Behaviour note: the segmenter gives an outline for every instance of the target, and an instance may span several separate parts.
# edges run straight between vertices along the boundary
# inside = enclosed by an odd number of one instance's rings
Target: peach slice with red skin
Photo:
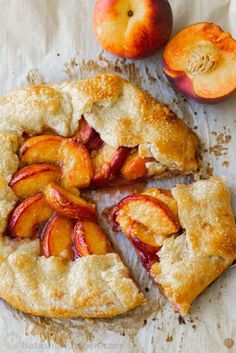
[[[149,188],[142,193],[142,195],[146,195],[151,196],[164,203],[170,210],[176,218],[177,220],[178,218],[178,208],[176,200],[174,199],[170,190],[154,188]]]
[[[153,234],[163,236],[167,236],[177,232],[179,229],[180,225],[178,221],[174,215],[167,206],[161,201],[151,196],[147,195],[136,194],[132,194],[120,201],[120,202],[116,207],[116,211],[113,216],[115,222],[119,223],[118,220],[118,216],[123,214],[135,221],[142,224],[145,227]]]
[[[45,164],[34,164],[26,166],[18,170],[13,176],[9,184],[9,185],[15,193],[21,199],[39,192],[51,181],[55,181],[61,177],[61,168],[57,166],[49,164],[43,163]]]
[[[139,252],[138,254],[144,268],[149,272],[151,271],[152,267],[155,263],[159,262],[159,259],[157,254],[153,253],[147,253]]]
[[[93,254],[100,255],[104,255],[111,252],[111,246],[105,234],[99,226],[98,224],[87,220],[77,221],[74,227],[73,234],[72,239],[73,237],[73,244],[75,253],[77,257],[87,256]]]
[[[113,179],[120,170],[127,157],[129,152],[129,148],[123,147],[115,148],[108,145],[104,144],[99,150],[92,153],[92,160],[94,171],[94,175],[92,183],[95,186],[101,186],[105,185],[112,179]]]
[[[134,221],[129,217],[123,214],[117,216],[117,222],[119,225],[121,230],[124,234],[130,241],[133,247],[136,249],[144,267],[149,271],[151,267],[154,263],[158,261],[158,257],[156,254],[160,248],[160,246],[156,242],[152,233],[145,227],[141,223]]]
[[[44,229],[42,236],[42,245],[41,243],[42,252],[45,257],[56,256],[64,258],[68,260],[73,260],[72,241],[73,221],[67,218],[54,214],[49,220]]]
[[[65,138],[62,142],[58,154],[58,159],[61,163],[63,172],[62,179],[62,183],[65,187],[69,189],[75,187],[80,188],[84,188],[88,187],[90,183],[93,176],[93,171],[91,158],[89,153],[87,149],[83,143],[79,142],[73,138]]]
[[[96,220],[97,216],[96,215],[95,205],[86,201],[80,197],[74,195],[58,184],[54,182],[52,182],[45,187],[44,192],[46,200],[53,210],[54,210],[58,213],[66,217],[74,219],[87,219]]]
[[[100,136],[87,122],[84,117],[82,117],[79,122],[79,125],[78,130],[76,134],[76,138],[80,141],[90,150],[96,150],[100,148],[103,144],[104,143],[100,137]]]
[[[166,44],[170,36],[172,28],[173,21],[171,8],[167,0],[147,0],[143,1],[117,0],[96,0],[94,11],[93,23],[96,35],[99,42],[103,48],[112,54],[122,57],[136,59],[143,58],[153,54]]]
[[[117,214],[119,211],[119,206],[118,208],[119,202],[118,205],[116,205],[112,207],[108,208],[103,211],[103,214],[106,218],[108,222],[111,226],[113,231],[116,232],[122,231],[121,230],[121,228],[119,224],[116,220]]]
[[[178,32],[167,45],[164,52],[164,71],[168,78],[180,92],[189,97],[203,103],[214,103],[222,101],[236,90],[236,42],[229,33],[224,32],[220,27],[212,23],[195,23]]]
[[[57,163],[58,159],[58,151],[60,147],[61,142],[63,139],[63,137],[55,135],[38,135],[40,136],[35,136],[27,139],[25,143],[21,147],[19,151],[19,155],[21,160],[25,163],[29,164],[46,162]]]
[[[46,201],[43,193],[39,193],[29,197],[23,200],[13,211],[10,217],[9,222],[9,229],[11,234],[16,237],[25,238],[36,236],[38,232],[39,226],[44,222],[52,215],[53,211]]]
[[[133,180],[147,176],[148,171],[146,165],[147,162],[151,160],[151,158],[141,158],[139,155],[137,150],[136,149],[132,151],[131,151],[129,155],[125,161],[121,169],[121,174],[125,179],[129,180]]]
[[[132,244],[138,251],[143,253],[144,254],[156,254],[157,252],[160,248],[159,246],[152,246],[139,240],[139,238],[137,237],[131,237],[130,240]]]
[[[121,230],[125,235],[133,244],[139,251],[150,253],[156,252],[159,248],[159,247],[156,242],[153,234],[150,230],[141,223],[134,220],[129,216],[123,213],[117,215],[116,220],[116,221],[119,225]]]

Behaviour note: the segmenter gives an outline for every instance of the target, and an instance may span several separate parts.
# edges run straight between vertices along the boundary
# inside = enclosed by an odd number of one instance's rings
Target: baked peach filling
[[[98,224],[95,205],[79,195],[81,189],[105,186],[112,180],[119,176],[128,181],[148,177],[148,170],[146,163],[152,162],[154,158],[141,158],[138,153],[138,146],[134,148],[121,147],[117,148],[112,147],[103,142],[98,133],[86,121],[82,116],[75,136],[67,137],[46,134],[37,136],[30,136],[26,134],[22,135],[23,143],[18,152],[20,167],[13,176],[9,184],[19,200],[17,205],[11,213],[9,217],[8,229],[12,237],[21,238],[32,238],[39,237],[41,241],[41,253],[45,256],[59,256],[71,260],[81,256],[87,256],[91,254],[105,254],[112,251],[111,244]],[[149,238],[148,245],[156,249],[154,238],[151,243],[151,235],[147,232],[139,236],[141,243],[145,244],[145,239]],[[177,225],[170,213],[169,215],[171,231],[175,233]],[[137,231],[135,224],[130,232],[139,232],[140,226],[137,222]],[[133,205],[126,202],[124,207],[132,210]],[[136,208],[142,204],[142,200],[137,200]],[[132,234],[131,239],[137,238]],[[137,244],[137,239],[132,241]],[[147,202],[150,196],[146,196]],[[167,208],[164,212],[169,213]],[[155,204],[153,212],[155,213]],[[153,227],[157,226],[156,222]],[[160,229],[165,233],[164,229]]]
[[[113,226],[114,230],[121,230],[125,236],[129,239],[132,245],[136,250],[141,260],[143,265],[148,271],[152,272],[152,266],[159,261],[158,258],[158,252],[160,249],[164,240],[172,235],[176,236],[180,230],[180,225],[178,217],[178,213],[177,204],[170,191],[155,188],[151,188],[140,194],[132,194],[126,197],[122,200],[114,207],[109,212],[109,218],[110,222]]]

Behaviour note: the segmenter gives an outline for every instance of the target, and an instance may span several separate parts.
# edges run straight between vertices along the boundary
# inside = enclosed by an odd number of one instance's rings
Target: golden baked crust
[[[10,181],[12,174],[17,170],[19,163],[19,162],[18,158],[15,152],[17,151],[19,144],[19,139],[17,135],[5,132],[2,132],[2,130],[0,130],[0,157],[1,155],[0,164],[0,175],[3,177],[8,181]]]
[[[6,229],[8,216],[9,213],[15,205],[17,199],[14,193],[10,187],[9,188],[6,181],[0,174],[0,235],[2,235],[5,229]]]
[[[143,296],[128,275],[128,271],[116,254],[111,253],[103,256],[93,255],[81,258],[72,262],[66,261],[58,257],[45,258],[44,256],[39,257],[39,240],[26,240],[22,241],[17,245],[11,242],[6,237],[0,239],[0,268],[1,272],[0,281],[0,297],[19,310],[35,315],[40,315],[65,318],[81,316],[94,318],[97,317],[110,317],[124,313],[144,302]]]
[[[213,177],[208,180],[202,180],[190,185],[178,185],[172,189],[172,193],[178,205],[178,213],[181,225],[186,232],[177,237],[172,237],[164,241],[161,249],[158,253],[160,262],[155,264],[152,269],[155,281],[160,285],[168,299],[171,301],[181,314],[185,315],[188,311],[192,301],[232,263],[236,257],[236,226],[230,202],[230,193],[221,179],[216,177]]]
[[[88,122],[101,136],[106,143],[114,147],[123,146],[131,147],[139,145],[139,152],[141,156],[151,155],[169,170],[176,170],[186,173],[196,170],[198,166],[196,151],[199,145],[199,141],[195,134],[167,107],[158,103],[145,92],[119,76],[111,74],[106,74],[79,81],[70,81],[36,86],[16,91],[7,96],[0,99],[0,131],[12,132],[18,135],[25,131],[39,133],[46,129],[51,129],[62,135],[74,134],[82,114]]]

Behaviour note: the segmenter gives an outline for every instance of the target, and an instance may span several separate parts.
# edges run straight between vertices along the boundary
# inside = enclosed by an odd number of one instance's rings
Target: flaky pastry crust
[[[173,196],[177,202],[180,223],[185,232],[179,236],[175,237],[173,236],[165,240],[161,249],[158,253],[160,261],[153,266],[152,270],[152,274],[155,280],[163,290],[168,299],[172,302],[177,310],[183,315],[187,314],[192,301],[232,263],[236,257],[236,226],[230,202],[230,194],[222,179],[215,177],[209,179],[199,181],[190,185],[178,185],[172,189]]]
[[[69,262],[57,257],[52,257],[48,258],[38,256],[39,252],[39,241],[22,241],[16,248],[2,239],[0,251],[1,264],[0,291],[0,295],[9,303],[19,310],[32,314],[66,318],[79,316],[90,317],[111,317],[125,312],[143,302],[143,296],[138,291],[134,284],[128,277],[128,272],[116,254],[110,254],[102,256],[93,255],[85,257],[73,262]]]
[[[40,133],[46,129],[51,129],[62,135],[72,135],[76,130],[82,114],[88,122],[100,135],[103,141],[114,147],[122,146],[133,147],[139,145],[139,153],[142,157],[151,156],[168,170],[177,170],[184,173],[195,171],[198,167],[198,162],[196,153],[199,143],[197,136],[167,107],[158,103],[147,93],[119,76],[111,74],[106,74],[79,81],[69,81],[52,84],[40,85],[18,90],[0,99],[0,131],[4,131],[19,135],[23,132]]]

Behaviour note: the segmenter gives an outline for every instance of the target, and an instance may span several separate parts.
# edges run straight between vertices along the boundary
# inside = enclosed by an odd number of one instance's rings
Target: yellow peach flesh
[[[44,231],[44,236],[43,240],[42,245],[43,254],[47,257],[52,256],[57,256],[68,259],[73,259],[72,244],[72,234],[73,226],[72,221],[64,217],[56,215],[51,218],[48,223]]]
[[[22,161],[27,164],[38,163],[46,162],[57,163],[58,159],[58,152],[61,142],[63,138],[61,136],[51,135],[41,135],[39,136],[31,137],[24,143],[20,149],[19,154]]]
[[[14,175],[12,179],[9,184],[17,196],[22,199],[26,197],[37,193],[43,189],[49,182],[58,180],[61,175],[61,171],[60,167],[47,164],[34,164],[22,168],[17,171]]]
[[[37,229],[40,224],[44,222],[52,215],[53,211],[50,207],[45,200],[44,195],[40,193],[26,199],[18,206],[14,210],[9,221],[9,228],[13,236],[22,237],[20,238],[31,237],[37,235]]]

